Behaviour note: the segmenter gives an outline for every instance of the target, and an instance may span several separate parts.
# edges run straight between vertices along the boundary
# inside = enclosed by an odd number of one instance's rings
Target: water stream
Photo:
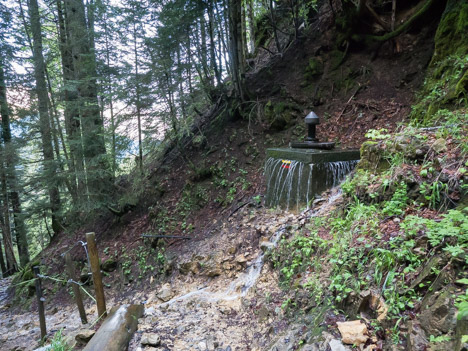
[[[302,207],[309,208],[314,196],[325,190],[338,185],[345,177],[348,173],[352,171],[358,162],[358,160],[346,161],[328,162],[316,164],[308,164],[293,160],[286,160],[274,158],[270,158],[266,161],[265,170],[267,189],[266,205],[270,207],[281,207],[287,210],[292,210],[299,211]]]
[[[256,283],[259,277],[264,264],[265,253],[261,252],[252,264],[223,291],[219,292],[214,292],[207,290],[209,288],[204,288],[194,291],[192,291],[184,295],[176,297],[164,303],[159,305],[159,307],[165,307],[195,297],[200,298],[207,302],[230,301],[246,296],[249,291]],[[270,241],[275,247],[278,241],[285,230],[285,228],[281,228],[273,235]]]

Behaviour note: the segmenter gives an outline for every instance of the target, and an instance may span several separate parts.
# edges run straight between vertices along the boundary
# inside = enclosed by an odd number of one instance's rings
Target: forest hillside
[[[190,350],[333,350],[468,350],[468,47],[468,5],[463,0],[363,0],[261,1],[249,0],[165,1],[0,0],[0,103],[1,111],[0,172],[0,272],[0,350]],[[274,155],[291,155],[290,143],[323,148],[317,154],[360,155],[353,158],[329,162],[326,166]],[[108,337],[103,333],[120,312],[128,319],[112,328]],[[83,298],[83,308],[77,307],[77,295]]]

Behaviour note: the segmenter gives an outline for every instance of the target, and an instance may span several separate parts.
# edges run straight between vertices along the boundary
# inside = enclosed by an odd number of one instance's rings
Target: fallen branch
[[[338,120],[341,120],[341,118],[345,111],[348,106],[352,100],[361,88],[363,86],[359,85],[355,91],[351,96],[345,105],[339,116],[338,115]]]
[[[428,10],[435,0],[427,0],[425,4],[411,17],[403,24],[395,30],[391,32],[381,36],[370,35],[366,36],[354,35],[352,39],[356,41],[360,41],[363,39],[366,41],[370,41],[383,42],[387,41],[397,36],[406,30],[417,20]]]
[[[190,240],[193,238],[191,237],[184,236],[168,235],[158,235],[142,234],[141,237],[146,238],[168,238],[185,239]]]

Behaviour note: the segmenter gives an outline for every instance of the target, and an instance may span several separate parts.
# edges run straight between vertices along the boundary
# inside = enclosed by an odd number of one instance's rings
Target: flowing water
[[[261,252],[252,264],[248,267],[246,271],[233,281],[224,291],[218,292],[212,292],[205,288],[187,293],[187,294],[174,298],[160,305],[160,307],[164,307],[196,297],[207,302],[230,301],[246,296],[249,291],[256,283],[259,277],[264,264],[265,253]],[[283,228],[276,232],[270,240],[270,241],[275,247],[285,229]]]
[[[345,177],[348,173],[352,171],[359,160],[330,162],[315,164],[307,164],[293,160],[285,160],[273,158],[269,158],[266,163],[265,170],[267,189],[267,206],[274,207],[281,207],[287,210],[292,210],[299,211],[301,207],[309,208],[314,196],[327,189],[338,185]]]

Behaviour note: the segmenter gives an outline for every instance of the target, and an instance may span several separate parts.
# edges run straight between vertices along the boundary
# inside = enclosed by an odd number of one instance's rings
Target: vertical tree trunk
[[[85,12],[85,8],[82,0],[65,0],[65,4],[67,20],[69,24],[69,39],[73,60],[73,65],[79,96],[79,108],[81,115],[83,150],[86,168],[86,173],[89,196],[93,207],[98,207],[103,206],[108,199],[112,184],[112,178],[110,168],[106,158],[106,154],[103,131],[104,131],[97,98],[96,65],[94,57],[94,52],[89,41],[89,32],[87,26]]]
[[[247,30],[246,15],[245,6],[242,6],[242,2],[244,2],[244,0],[242,0],[241,5],[241,28],[242,52],[242,56],[246,59],[248,55],[247,40]]]
[[[229,0],[229,18],[230,40],[230,46],[229,50],[230,54],[232,69],[232,77],[237,95],[243,102],[244,99],[243,78],[245,73],[244,66],[245,65],[244,58],[242,54],[242,44],[241,21],[241,0]]]
[[[60,197],[56,179],[56,167],[54,159],[51,135],[49,111],[48,110],[48,102],[47,89],[45,77],[45,68],[42,50],[42,37],[38,5],[37,0],[29,0],[28,4],[28,8],[31,25],[31,29],[33,40],[33,56],[36,87],[36,92],[38,99],[41,138],[44,161],[44,179],[46,179],[50,202],[51,209],[52,229],[56,235],[61,229],[59,212],[60,210]]]
[[[274,5],[274,0],[269,0],[269,9],[270,21],[273,31],[274,38],[278,53],[281,53],[282,51],[278,36],[276,19]]]
[[[206,79],[209,83],[209,84],[211,88],[214,84],[213,83],[213,79],[212,75],[209,70],[209,67],[207,61],[208,56],[208,52],[206,40],[206,31],[205,20],[203,16],[201,16],[200,19],[200,36],[201,48],[201,52],[199,56]]]
[[[0,239],[0,267],[2,275],[2,279],[4,277],[6,277],[7,273],[7,269],[5,263],[4,257],[3,255],[2,242]]]
[[[185,100],[185,95],[183,87],[183,69],[181,61],[180,46],[181,45],[177,45],[176,53],[177,57],[177,66],[178,80],[179,100],[179,104],[181,109],[182,115],[182,117],[185,121],[186,117]]]
[[[217,83],[219,86],[221,83],[221,76],[220,72],[218,68],[216,57],[216,47],[214,35],[214,27],[215,23],[213,7],[213,1],[215,0],[210,0],[208,4],[208,10],[209,20],[208,25],[209,25],[210,47],[210,57],[211,65],[215,75]]]
[[[188,78],[189,93],[191,94],[193,93],[192,74],[192,66],[191,61],[190,46],[191,44],[190,39],[190,35],[187,35],[186,52],[187,60],[187,62],[188,60],[186,69]],[[190,33],[190,29],[189,27],[189,31]]]
[[[3,147],[0,147],[0,174],[2,206],[0,213],[0,227],[1,225],[6,261],[6,275],[10,275],[14,273],[18,270],[18,266],[14,254],[13,245],[11,235],[11,230],[9,217],[8,194],[7,190],[5,169],[4,164],[4,151]]]
[[[246,0],[247,10],[248,26],[248,30],[249,38],[248,45],[249,53],[253,54],[255,50],[255,20],[254,13],[253,0]]]
[[[116,150],[116,140],[115,129],[116,129],[114,112],[113,103],[113,99],[112,80],[110,72],[109,72],[106,78],[109,109],[110,109],[111,129],[112,142],[111,146],[112,168],[112,175],[115,179],[115,173],[117,169]],[[103,24],[104,25],[104,29],[106,61],[106,65],[110,68],[110,54],[109,37],[109,33],[107,23],[107,11],[106,14],[106,18]]]
[[[4,143],[6,172],[10,189],[10,198],[13,210],[14,218],[16,238],[21,267],[22,266],[26,265],[30,260],[28,248],[28,244],[26,230],[23,217],[21,213],[21,203],[18,191],[18,182],[15,167],[15,162],[16,156],[14,147],[11,144],[11,134],[9,110],[6,93],[6,86],[4,74],[2,58],[0,58],[0,113],[2,121],[2,138]]]
[[[86,195],[86,179],[85,175],[81,133],[78,100],[78,88],[75,79],[75,74],[73,66],[73,59],[68,35],[69,24],[62,6],[62,0],[56,0],[58,19],[58,27],[60,40],[59,45],[61,54],[62,66],[62,72],[64,84],[64,92],[65,108],[64,112],[65,122],[65,130],[67,135],[70,152],[70,158],[68,166],[70,171],[70,178],[76,189],[76,196],[78,205],[82,205],[87,200]]]
[[[139,155],[138,160],[139,158],[139,164],[140,172],[143,173],[143,162],[142,139],[141,115],[140,87],[139,84],[139,60],[137,46],[137,40],[136,23],[134,20],[133,25],[134,52],[135,74],[135,86],[136,102],[136,106],[138,129],[138,139]]]

